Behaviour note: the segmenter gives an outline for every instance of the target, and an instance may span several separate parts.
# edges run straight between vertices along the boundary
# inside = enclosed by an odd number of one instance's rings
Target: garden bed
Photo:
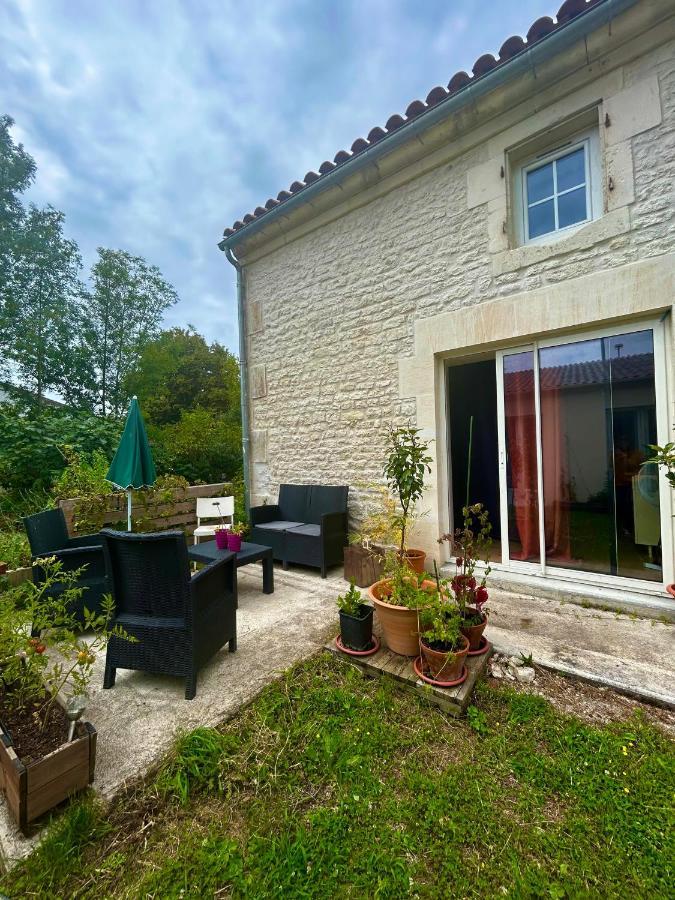
[[[324,654],[298,666],[221,729],[199,729],[184,736],[157,775],[120,796],[108,810],[90,800],[77,802],[57,823],[40,847],[0,885],[9,896],[137,897],[142,896],[329,897],[560,896],[665,896],[672,883],[666,844],[674,781],[675,757],[671,741],[642,714],[598,727],[559,713],[542,697],[504,687],[481,686],[466,719],[454,720],[420,698],[400,691],[394,684],[365,678],[350,664]]]

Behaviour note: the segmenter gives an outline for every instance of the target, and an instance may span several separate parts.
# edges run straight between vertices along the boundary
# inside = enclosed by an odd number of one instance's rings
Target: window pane
[[[527,202],[530,204],[548,197],[552,196],[554,192],[553,181],[553,163],[551,162],[527,173]]]
[[[503,360],[504,392],[504,407],[507,457],[507,490],[509,558],[516,560],[540,561],[539,532],[536,420],[534,382],[534,352],[526,351],[505,356]]]
[[[661,581],[661,543],[658,475],[652,466],[641,467],[656,439],[656,409],[652,331],[642,331],[602,339],[574,342],[540,350],[540,393],[546,558],[549,565],[657,581]]]
[[[584,221],[587,217],[586,208],[586,189],[583,187],[576,190],[571,191],[558,197],[558,210],[559,228],[563,228],[576,223]]]
[[[580,148],[572,153],[558,159],[556,164],[557,168],[557,190],[560,192],[579,185],[585,184],[586,179],[585,174],[585,158],[584,149]]]
[[[530,239],[551,232],[555,230],[554,206],[554,201],[550,200],[538,204],[528,209],[528,230]]]

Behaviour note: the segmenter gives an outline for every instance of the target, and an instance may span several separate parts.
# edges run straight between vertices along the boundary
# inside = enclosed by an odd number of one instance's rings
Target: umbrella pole
[[[127,492],[127,501],[128,523],[128,531],[131,532],[132,530],[131,516],[132,510],[132,492],[130,487]]]

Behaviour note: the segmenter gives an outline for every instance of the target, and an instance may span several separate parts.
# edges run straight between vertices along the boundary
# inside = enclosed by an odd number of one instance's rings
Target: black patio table
[[[272,548],[258,544],[242,542],[241,550],[236,553],[236,568],[261,560],[263,569],[263,593],[270,594],[274,593],[274,576]],[[216,540],[205,542],[188,547],[188,558],[194,562],[212,563],[230,554],[230,550],[221,550],[217,547]]]

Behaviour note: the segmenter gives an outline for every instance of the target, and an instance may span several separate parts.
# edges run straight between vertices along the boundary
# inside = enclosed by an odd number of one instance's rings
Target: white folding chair
[[[201,537],[214,536],[216,528],[224,524],[228,528],[232,527],[234,516],[234,496],[226,497],[197,498],[196,507],[197,526],[194,532],[194,544],[198,543]],[[209,524],[202,524],[202,520],[215,520],[219,520]]]

